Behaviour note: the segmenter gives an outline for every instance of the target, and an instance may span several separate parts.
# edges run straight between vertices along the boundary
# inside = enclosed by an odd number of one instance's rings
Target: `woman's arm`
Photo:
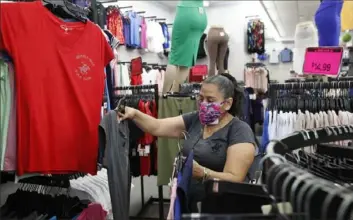
[[[240,144],[235,144],[227,148],[227,157],[225,166],[223,172],[217,172],[201,166],[197,164],[193,164],[197,166],[193,169],[194,171],[194,176],[198,178],[203,178],[206,173],[208,179],[217,179],[230,182],[243,182],[245,179],[249,169],[254,161],[255,151],[255,146],[251,143],[238,143]]]
[[[136,124],[139,127],[145,132],[149,133],[154,136],[161,137],[167,137],[176,138],[180,137],[180,136],[185,129],[185,125],[182,116],[179,116],[161,119],[157,119],[144,113],[136,109],[131,110],[134,111],[132,119]]]

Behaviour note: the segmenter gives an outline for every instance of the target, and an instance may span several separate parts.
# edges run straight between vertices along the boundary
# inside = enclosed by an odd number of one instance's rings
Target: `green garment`
[[[0,162],[0,169],[3,170],[4,166],[4,160],[6,149],[7,141],[7,137],[9,122],[11,103],[11,93],[9,77],[9,71],[7,63],[2,60],[0,60],[0,157],[1,155]]]
[[[169,64],[177,66],[191,67],[195,65],[199,46],[200,44],[200,39],[205,30],[207,26],[207,18],[205,10],[203,6],[203,0],[198,0],[190,1],[184,0],[179,2],[176,13],[175,19],[173,23],[172,35],[171,44],[171,51],[169,57]]]
[[[157,185],[167,185],[169,182],[172,174],[173,168],[173,164],[175,157],[178,152],[178,140],[170,138],[158,138],[157,147],[158,145],[158,162],[157,160],[158,168],[158,172]],[[191,98],[187,97],[180,98],[174,97],[169,97],[167,98],[161,98],[159,101],[158,118],[163,118],[174,117],[183,114],[191,112],[197,110],[196,100],[192,100]]]
[[[181,0],[180,2],[179,0],[178,6],[189,7],[204,7],[203,4],[203,0]]]

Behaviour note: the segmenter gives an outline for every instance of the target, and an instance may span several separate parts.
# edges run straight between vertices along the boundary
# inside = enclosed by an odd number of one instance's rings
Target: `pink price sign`
[[[310,47],[306,49],[306,50],[303,68],[303,74],[322,75],[335,75],[339,74],[340,69],[342,60],[343,52],[343,47]]]

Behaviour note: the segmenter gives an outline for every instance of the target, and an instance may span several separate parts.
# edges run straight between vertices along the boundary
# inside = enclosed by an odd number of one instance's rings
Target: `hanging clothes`
[[[345,92],[346,88],[340,88],[328,87],[327,92],[315,87],[314,83],[311,84],[312,89],[310,89],[308,83],[302,87],[308,89],[297,91],[293,94],[293,90],[291,88],[289,83],[287,89],[272,90],[278,95],[269,98],[271,98],[269,107],[265,114],[265,118],[263,136],[262,149],[264,150],[268,142],[268,140],[279,139],[300,130],[342,125],[349,125],[353,123],[353,114],[351,108],[352,105],[350,96],[337,94],[349,94]],[[338,142],[337,144],[347,146],[348,142]],[[297,103],[293,106],[288,106],[284,103]]]
[[[158,24],[160,24],[164,38],[164,41],[163,46],[164,50],[168,49],[170,47],[169,43],[170,39],[168,27],[166,23],[165,22],[161,22]]]
[[[107,9],[107,29],[117,38],[120,43],[121,44],[125,44],[125,40],[123,32],[123,19],[119,9],[113,6],[109,6]]]
[[[163,45],[165,42],[165,37],[162,30],[161,26],[155,21],[148,21],[147,24],[147,39],[148,51],[155,53],[162,53],[163,51]]]
[[[12,94],[11,91],[11,86],[9,68],[8,64],[3,60],[1,58],[0,63],[0,106],[2,106],[0,110],[0,170],[4,170],[4,162],[5,154],[7,146],[7,141],[10,115],[11,105],[12,100],[11,99]]]
[[[129,219],[130,196],[131,182],[129,158],[129,130],[127,121],[117,122],[117,113],[114,111],[110,111],[105,115],[100,124],[99,129],[99,135],[100,143],[104,145],[105,150],[103,164],[106,165],[108,173],[108,178],[112,210],[114,219]]]
[[[16,169],[17,157],[17,151],[16,130],[16,100],[15,79],[14,81],[15,75],[14,69],[12,63],[8,62],[9,71],[8,69],[10,83],[11,99],[10,115],[8,128],[7,135],[6,148],[4,162],[3,170],[6,171],[15,171]]]
[[[170,177],[172,176],[172,168],[175,156],[178,151],[178,142],[176,139],[164,138],[158,138],[158,146],[165,146],[163,147],[158,147],[158,174],[157,185],[168,185],[170,181]],[[162,118],[173,117],[190,112],[197,111],[197,105],[196,100],[192,99],[189,97],[168,97],[159,100],[158,118]]]
[[[269,83],[268,76],[268,71],[263,67],[246,67],[244,71],[244,75],[245,87],[250,87],[254,89],[259,89],[264,91],[265,92],[267,91],[268,83]]]
[[[116,63],[118,64],[114,64],[114,74],[115,82],[114,86],[117,87],[121,87],[128,86],[132,85],[130,83],[130,79],[129,68],[127,64],[126,64]],[[119,92],[120,91],[115,91],[115,94],[118,94]]]
[[[97,170],[97,147],[98,135],[94,130],[99,121],[104,83],[104,68],[113,57],[112,51],[105,37],[98,26],[89,21],[85,23],[72,23],[63,21],[50,12],[40,1],[9,4],[1,4],[0,26],[2,31],[3,47],[13,59],[16,71],[16,86],[17,134],[17,174],[21,175],[28,172],[50,173],[54,172],[59,173],[78,171],[95,174]],[[19,28],[14,30],[13,26],[21,26],[30,31],[24,35]],[[72,126],[74,121],[85,126],[78,129]],[[24,36],[26,45],[18,45]],[[57,117],[57,112],[66,112],[62,117]],[[37,55],[33,60],[33,53],[27,51],[36,51]],[[58,28],[57,23],[68,28]],[[48,76],[54,83],[48,83]],[[65,31],[72,31],[68,36]],[[20,46],[22,52],[18,53]],[[50,75],[47,74],[50,68]]]
[[[158,90],[160,96],[161,95],[163,94],[163,88],[165,76],[166,69],[164,68],[162,68],[156,75],[156,82],[158,86]]]
[[[142,79],[142,84],[145,85],[152,85],[157,84],[157,76],[161,74],[160,73],[162,70],[157,69],[159,68],[153,69],[151,69],[148,71],[147,72],[145,68],[143,68]]]
[[[131,36],[130,38],[131,32],[131,23],[129,18],[127,14],[124,14],[122,18],[123,24],[123,31],[125,43],[126,48],[127,47],[132,47]]]
[[[284,48],[279,54],[280,61],[283,63],[285,63],[292,62],[293,58],[293,54],[292,50],[288,49],[289,48]]]
[[[144,17],[141,17],[141,31],[140,35],[141,41],[140,47],[143,49],[146,49],[147,47],[147,27],[146,22]]]
[[[138,57],[131,60],[131,85],[141,85],[143,84],[142,79],[143,68],[142,59],[141,57]]]
[[[130,25],[130,45],[134,48],[139,48],[141,43],[140,38],[140,32],[141,18],[136,12],[132,11],[128,11],[127,14],[128,19],[129,17]]]
[[[248,53],[252,53],[263,54],[265,51],[265,36],[264,29],[265,31],[264,23],[257,19],[253,20],[250,20],[247,25],[247,47]]]

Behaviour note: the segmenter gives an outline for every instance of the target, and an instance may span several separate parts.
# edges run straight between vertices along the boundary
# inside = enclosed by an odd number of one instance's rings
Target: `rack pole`
[[[142,175],[140,177],[140,181],[141,185],[140,183],[141,187],[141,205],[142,203],[141,207],[144,207],[145,203],[144,192],[144,179]]]
[[[97,1],[95,0],[91,0],[91,5],[93,18],[93,22],[97,24],[98,24],[98,16],[97,5]]]
[[[164,201],[163,190],[163,186],[158,186],[159,207],[159,220],[164,220]]]

